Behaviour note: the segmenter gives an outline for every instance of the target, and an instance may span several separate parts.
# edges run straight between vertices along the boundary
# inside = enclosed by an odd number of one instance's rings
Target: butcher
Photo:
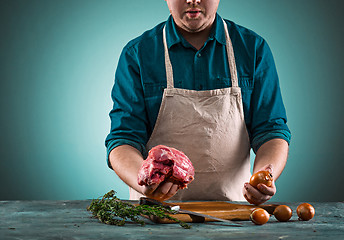
[[[111,128],[105,142],[107,148],[108,164],[129,188],[130,199],[138,199],[141,195],[160,200],[209,200],[248,201],[255,204],[260,204],[269,200],[276,192],[275,181],[270,187],[262,183],[255,187],[249,184],[250,175],[260,170],[268,170],[277,181],[286,164],[291,134],[287,124],[286,113],[281,94],[278,77],[272,53],[266,41],[255,32],[220,16],[217,12],[220,0],[166,0],[171,15],[166,20],[129,42],[123,49],[118,62],[112,93],[113,107],[110,112]],[[162,178],[158,182],[138,179],[144,163],[155,163],[148,157],[150,150],[159,145],[181,151],[190,161],[194,176],[188,175],[190,181],[182,185],[171,175],[172,167],[167,171],[170,175]],[[250,149],[254,152],[253,172],[250,171]],[[146,173],[150,174],[147,169],[152,169],[150,165],[145,167]],[[169,167],[175,163],[168,161]],[[162,150],[160,156],[167,152]]]

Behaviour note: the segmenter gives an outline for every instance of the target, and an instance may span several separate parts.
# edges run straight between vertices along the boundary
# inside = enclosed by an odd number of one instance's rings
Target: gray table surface
[[[310,203],[315,207],[316,213],[315,217],[309,221],[299,221],[296,212],[296,208],[299,203],[276,203],[279,204],[285,204],[291,207],[293,211],[293,215],[290,221],[286,222],[278,222],[272,215],[267,224],[261,226],[255,225],[250,221],[240,221],[244,227],[238,227],[224,226],[217,222],[207,223],[192,223],[192,229],[183,229],[177,224],[156,224],[148,220],[145,226],[129,223],[121,227],[103,224],[96,219],[91,217],[91,213],[85,210],[92,200],[74,200],[72,201],[0,201],[0,240],[13,239],[128,239],[190,239],[194,240],[209,239],[344,239],[344,202],[327,202],[323,203],[317,202]]]

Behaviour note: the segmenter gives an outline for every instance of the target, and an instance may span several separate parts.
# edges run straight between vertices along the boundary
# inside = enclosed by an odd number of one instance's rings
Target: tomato
[[[249,183],[253,186],[257,188],[257,185],[260,183],[264,184],[269,187],[271,187],[272,186],[273,178],[272,174],[268,171],[259,171],[257,172],[251,176],[250,181]]]
[[[281,222],[285,222],[289,220],[290,219],[292,215],[292,211],[288,206],[284,205],[278,205],[280,206],[276,207],[273,213],[273,214],[277,220]]]
[[[307,203],[301,203],[297,208],[297,215],[299,216],[299,220],[307,221],[313,218],[315,214],[315,210],[313,206],[311,204]]]
[[[268,222],[270,216],[268,212],[265,210],[261,208],[257,208],[251,212],[250,216],[250,220],[257,225],[262,225]]]

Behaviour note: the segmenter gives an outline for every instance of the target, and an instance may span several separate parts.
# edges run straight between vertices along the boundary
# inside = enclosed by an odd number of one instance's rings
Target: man
[[[249,154],[251,146],[256,154],[253,173],[263,169],[272,172],[276,181],[286,165],[290,132],[286,124],[286,116],[280,92],[277,74],[271,52],[266,42],[255,33],[228,20],[224,20],[216,13],[220,0],[166,0],[171,15],[166,22],[158,25],[127,44],[122,53],[117,68],[112,95],[114,106],[110,113],[111,121],[111,131],[106,140],[109,165],[130,188],[130,199],[137,199],[141,194],[160,200],[172,199],[193,200],[246,200],[255,204],[261,204],[270,199],[276,192],[275,183],[270,187],[260,183],[256,189],[248,183],[251,174]],[[137,174],[149,149],[160,144],[170,146],[182,151],[189,157],[195,168],[195,180],[190,184],[188,189],[179,190],[177,185],[170,180],[151,186],[139,186],[137,182]]]

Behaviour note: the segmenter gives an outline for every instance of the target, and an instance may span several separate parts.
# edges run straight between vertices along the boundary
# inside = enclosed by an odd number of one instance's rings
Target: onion
[[[268,222],[270,216],[268,212],[265,210],[261,208],[257,208],[251,212],[250,216],[250,220],[257,225],[262,225]]]
[[[313,206],[311,204],[307,203],[301,203],[297,208],[297,214],[299,218],[299,220],[307,221],[313,218],[315,214],[315,210]]]
[[[277,220],[281,222],[285,222],[289,220],[291,218],[292,214],[292,210],[286,205],[278,205],[280,206],[276,207],[273,213],[273,214]]]

